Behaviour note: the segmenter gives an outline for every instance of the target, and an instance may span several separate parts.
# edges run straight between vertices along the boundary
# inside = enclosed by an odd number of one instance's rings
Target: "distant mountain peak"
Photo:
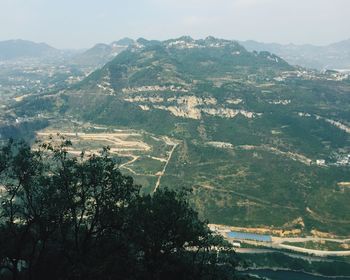
[[[316,46],[309,44],[300,45],[291,43],[287,44],[269,43],[264,43],[251,40],[239,42],[249,51],[268,51],[281,57],[293,65],[299,65],[303,67],[316,69],[320,70],[325,69],[350,69],[350,39],[324,46]]]
[[[233,43],[235,42],[230,40],[218,38],[213,36],[209,36],[207,37],[202,41],[209,43]]]
[[[195,41],[191,36],[185,35],[186,36],[182,36],[177,39],[178,40],[180,40],[190,43]]]
[[[117,46],[122,46],[127,47],[135,43],[135,41],[133,39],[126,37],[124,38],[123,38],[119,40],[115,41],[110,44],[112,47]]]
[[[99,43],[95,45],[89,50],[97,49],[104,50],[110,50],[111,48],[111,46],[103,43]]]
[[[113,42],[110,44],[99,43],[82,53],[76,56],[73,60],[73,64],[77,64],[83,66],[89,66],[94,68],[103,66],[106,63],[112,59],[121,52],[128,48],[129,45],[134,44],[133,39],[125,38],[118,41]]]
[[[36,58],[58,53],[59,51],[45,43],[38,43],[26,40],[18,39],[13,40],[0,41],[0,59],[6,60],[24,58]]]

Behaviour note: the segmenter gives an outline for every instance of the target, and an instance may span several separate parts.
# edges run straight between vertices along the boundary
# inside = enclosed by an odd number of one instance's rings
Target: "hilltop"
[[[201,80],[211,78],[233,75],[237,78],[251,74],[255,74],[268,71],[276,72],[286,70],[292,70],[293,68],[280,58],[268,52],[249,52],[237,42],[217,39],[210,37],[203,40],[195,40],[189,37],[182,37],[177,39],[164,41],[150,41],[143,39],[138,39],[135,44],[107,64],[100,70],[95,72],[83,82],[82,87],[90,83],[94,86],[99,83],[109,79],[112,85],[112,89],[117,91],[123,88],[144,85],[163,85],[171,83],[185,86],[195,80]]]
[[[124,38],[114,42],[110,44],[105,44],[101,43],[97,44],[91,48],[73,57],[71,63],[76,65],[85,66],[100,67],[102,66],[111,60],[117,55],[121,52],[125,50],[130,45],[134,44],[133,40],[128,38]]]

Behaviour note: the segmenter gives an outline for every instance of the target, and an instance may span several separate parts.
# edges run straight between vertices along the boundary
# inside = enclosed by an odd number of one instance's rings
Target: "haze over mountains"
[[[316,46],[307,44],[301,45],[290,44],[286,45],[275,43],[266,43],[254,41],[237,41],[249,51],[267,51],[277,55],[286,60],[289,64],[294,65],[321,70],[330,69],[345,70],[350,69],[350,39],[324,46]],[[72,51],[58,50],[44,43],[35,43],[30,41],[20,40],[12,40],[0,42],[0,61],[13,60],[27,58],[44,58],[50,56],[61,54],[65,54],[72,58],[70,63],[88,67],[100,67],[109,61],[119,53],[136,42],[128,37],[108,44],[99,43],[87,50],[76,50],[72,57]]]
[[[21,40],[9,40],[0,42],[0,62],[8,63],[25,61],[29,59],[32,63],[38,60],[42,60],[42,62],[50,62],[57,63],[64,62],[64,64],[78,65],[82,67],[91,67],[92,69],[102,66],[134,42],[133,40],[126,38],[107,44],[100,43],[87,50],[60,50],[43,43],[36,43],[31,41]]]
[[[274,43],[265,43],[254,41],[242,41],[240,42],[247,50],[254,51],[252,50],[261,51],[268,51],[276,54],[282,57],[291,64],[298,65],[309,68],[313,68],[322,70],[325,69],[350,69],[350,39],[324,46],[304,45],[297,45],[293,44],[285,45]]]
[[[48,56],[52,55],[60,51],[44,43],[35,43],[30,41],[22,40],[9,40],[7,41],[0,41],[0,60],[11,60],[25,58],[36,58]]]
[[[75,64],[89,66],[102,66],[128,47],[130,45],[134,43],[133,39],[125,38],[120,40],[107,44],[100,43],[87,50],[73,58],[72,64]]]

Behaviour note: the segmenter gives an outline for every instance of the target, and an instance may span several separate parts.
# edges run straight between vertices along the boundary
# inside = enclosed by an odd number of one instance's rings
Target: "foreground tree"
[[[132,178],[121,174],[114,159],[108,153],[108,149],[104,149],[100,155],[85,156],[83,153],[79,158],[71,157],[67,150],[72,143],[63,139],[60,145],[43,144],[34,152],[27,144],[10,142],[0,151],[0,183],[1,191],[0,230],[0,276],[4,279],[234,279],[235,256],[230,246],[220,238],[212,234],[205,223],[198,218],[197,214],[189,205],[186,192],[176,192],[165,189],[157,191],[154,195],[141,195],[139,186],[135,185]]]

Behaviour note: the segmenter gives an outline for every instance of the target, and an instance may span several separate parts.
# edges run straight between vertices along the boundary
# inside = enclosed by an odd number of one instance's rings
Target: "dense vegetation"
[[[26,121],[19,124],[7,125],[0,125],[0,143],[6,141],[11,138],[22,139],[26,139],[24,140],[31,141],[35,136],[35,131],[39,130],[44,128],[49,124],[47,120],[36,120],[32,121]]]
[[[108,149],[104,149],[100,155],[86,156],[82,154],[80,158],[71,158],[67,152],[67,148],[71,143],[63,138],[60,144],[41,144],[39,149],[34,151],[26,144],[11,141],[0,150],[0,185],[1,189],[0,230],[0,279],[235,279],[234,272],[236,258],[230,246],[219,237],[212,234],[204,222],[199,219],[196,212],[189,206],[186,192],[175,192],[163,188],[152,195],[140,195],[140,186],[135,185],[132,178],[121,174],[114,159],[108,155]]]

